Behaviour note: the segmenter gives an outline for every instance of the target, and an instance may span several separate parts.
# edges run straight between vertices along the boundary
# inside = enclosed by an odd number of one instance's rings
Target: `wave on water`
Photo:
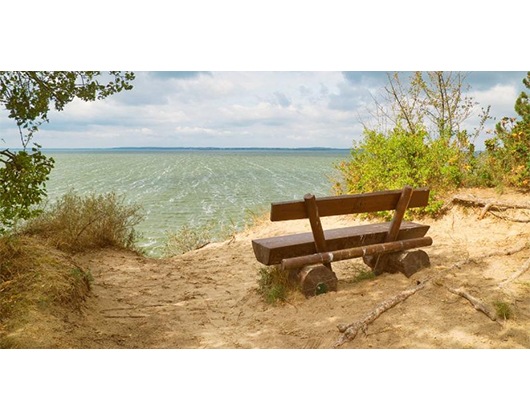
[[[219,228],[229,225],[241,229],[249,212],[256,214],[267,212],[271,202],[297,199],[310,192],[320,196],[332,194],[330,178],[335,175],[334,164],[348,158],[348,151],[328,149],[272,149],[211,149],[202,151],[185,149],[164,149],[165,153],[158,149],[116,149],[92,151],[57,151],[49,153],[57,161],[48,183],[48,195],[52,201],[72,189],[78,193],[106,193],[112,191],[125,196],[127,202],[138,204],[143,208],[145,219],[137,228],[142,238],[140,243],[152,256],[159,254],[169,232],[175,232],[184,226],[199,227],[214,222]]]

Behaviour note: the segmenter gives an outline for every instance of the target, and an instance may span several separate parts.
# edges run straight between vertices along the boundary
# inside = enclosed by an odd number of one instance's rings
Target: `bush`
[[[420,209],[412,209],[411,212],[422,214],[436,215],[443,205],[442,195],[448,191],[460,187],[474,164],[473,149],[468,143],[464,132],[461,139],[453,140],[442,139],[429,140],[427,132],[419,130],[415,133],[410,133],[398,128],[386,134],[370,130],[366,130],[362,141],[352,149],[350,161],[341,163],[337,167],[344,181],[336,183],[336,192],[349,194],[391,189],[400,189],[407,185],[414,187],[429,187],[431,191],[430,201],[427,207]]]
[[[124,248],[133,248],[136,238],[135,226],[142,220],[139,207],[135,205],[126,205],[123,198],[114,193],[98,195],[94,194],[82,197],[70,191],[60,199],[49,209],[36,218],[29,221],[24,229],[24,233],[39,236],[47,240],[58,249],[70,252],[78,252],[93,249],[113,246]]]

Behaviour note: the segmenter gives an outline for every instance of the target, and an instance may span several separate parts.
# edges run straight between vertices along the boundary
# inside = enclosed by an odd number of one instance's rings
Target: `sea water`
[[[141,205],[144,220],[136,227],[140,237],[138,245],[154,256],[160,255],[168,234],[176,232],[184,226],[199,228],[204,225],[216,226],[219,232],[227,227],[236,230],[242,228],[251,214],[258,215],[270,210],[270,202],[300,199],[308,192],[319,196],[332,194],[333,181],[338,175],[335,165],[349,157],[349,150],[235,149],[230,150],[144,149],[135,150],[119,149],[98,150],[50,150],[45,153],[55,159],[55,165],[47,185],[48,196],[50,203],[72,189],[79,194],[115,192],[123,196],[126,203]]]

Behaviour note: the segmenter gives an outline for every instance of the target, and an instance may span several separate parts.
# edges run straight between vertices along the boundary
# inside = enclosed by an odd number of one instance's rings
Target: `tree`
[[[435,215],[443,205],[442,194],[474,182],[477,163],[474,146],[463,124],[472,116],[477,103],[465,93],[469,88],[465,81],[466,73],[433,71],[429,72],[414,72],[406,83],[399,73],[387,74],[388,84],[384,87],[382,100],[375,99],[377,123],[377,128],[365,128],[362,139],[354,143],[350,160],[337,165],[342,178],[334,185],[337,193],[350,193],[367,192],[379,189],[399,189],[408,184],[417,187],[429,186],[431,190],[430,205],[421,211]],[[477,137],[489,116],[489,106],[482,114],[479,124],[472,135]]]
[[[132,89],[131,83],[134,79],[134,73],[130,72],[111,71],[106,74],[98,71],[61,71],[57,72],[29,71],[0,71],[0,104],[8,113],[8,118],[13,119],[19,131],[22,150],[12,151],[8,149],[0,150],[0,232],[10,227],[19,219],[27,219],[39,212],[34,208],[46,195],[45,184],[53,167],[53,159],[43,155],[39,144],[31,142],[41,123],[48,122],[48,113],[53,108],[58,111],[63,110],[65,106],[76,98],[86,101],[100,100],[119,92]]]
[[[514,109],[520,119],[513,117],[505,117],[496,125],[495,136],[491,139],[485,141],[486,146],[492,166],[498,167],[498,172],[504,179],[500,180],[514,187],[530,189],[530,103],[527,91],[522,91],[515,102]],[[522,81],[525,87],[530,90],[530,71]]]
[[[414,72],[407,83],[403,81],[399,73],[387,74],[388,84],[384,89],[383,101],[375,100],[379,122],[386,126],[388,121],[392,127],[398,126],[413,135],[419,130],[428,132],[431,138],[442,138],[448,140],[452,138],[458,141],[466,143],[468,135],[462,128],[462,124],[472,116],[476,103],[473,98],[464,94],[470,87],[466,82],[467,74],[460,72],[428,71],[430,72]],[[476,138],[489,116],[489,108],[482,110],[481,120],[473,135]]]

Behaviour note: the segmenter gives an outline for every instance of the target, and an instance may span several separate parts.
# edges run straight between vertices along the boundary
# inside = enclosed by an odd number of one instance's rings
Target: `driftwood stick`
[[[527,248],[527,244],[502,251],[493,251],[477,258],[469,258],[455,263],[448,267],[425,278],[414,287],[401,292],[397,295],[386,300],[371,311],[360,320],[346,325],[341,324],[337,326],[339,330],[343,334],[335,343],[334,347],[341,347],[345,342],[353,340],[357,335],[360,330],[365,330],[369,324],[376,320],[381,314],[395,306],[425,287],[428,282],[440,277],[450,271],[475,261],[485,259],[494,256],[499,256],[512,255]]]
[[[514,218],[516,217],[507,216],[498,214],[492,211],[489,213],[500,219],[509,221],[513,222],[522,223],[530,223],[530,219]]]
[[[509,208],[514,209],[530,209],[530,203],[520,203],[504,202],[478,198],[471,196],[455,195],[452,199],[453,204],[454,203],[482,207],[488,207],[488,209],[505,209]]]
[[[462,297],[468,300],[476,310],[482,312],[487,316],[493,321],[497,321],[497,316],[495,311],[482,302],[477,298],[471,295],[467,292],[461,289],[455,289],[449,286],[445,285],[444,286],[447,290],[452,293]]]
[[[343,333],[342,337],[336,342],[335,347],[339,347],[347,341],[353,340],[361,329],[364,331],[368,325],[378,318],[381,314],[395,306],[425,287],[426,283],[423,282],[412,288],[401,292],[393,297],[381,303],[363,318],[359,321],[354,322],[348,325],[339,325],[338,327],[339,331]]]
[[[502,287],[508,283],[514,280],[515,280],[525,273],[530,267],[530,257],[523,265],[520,269],[509,278],[505,280],[499,284],[499,287]]]

